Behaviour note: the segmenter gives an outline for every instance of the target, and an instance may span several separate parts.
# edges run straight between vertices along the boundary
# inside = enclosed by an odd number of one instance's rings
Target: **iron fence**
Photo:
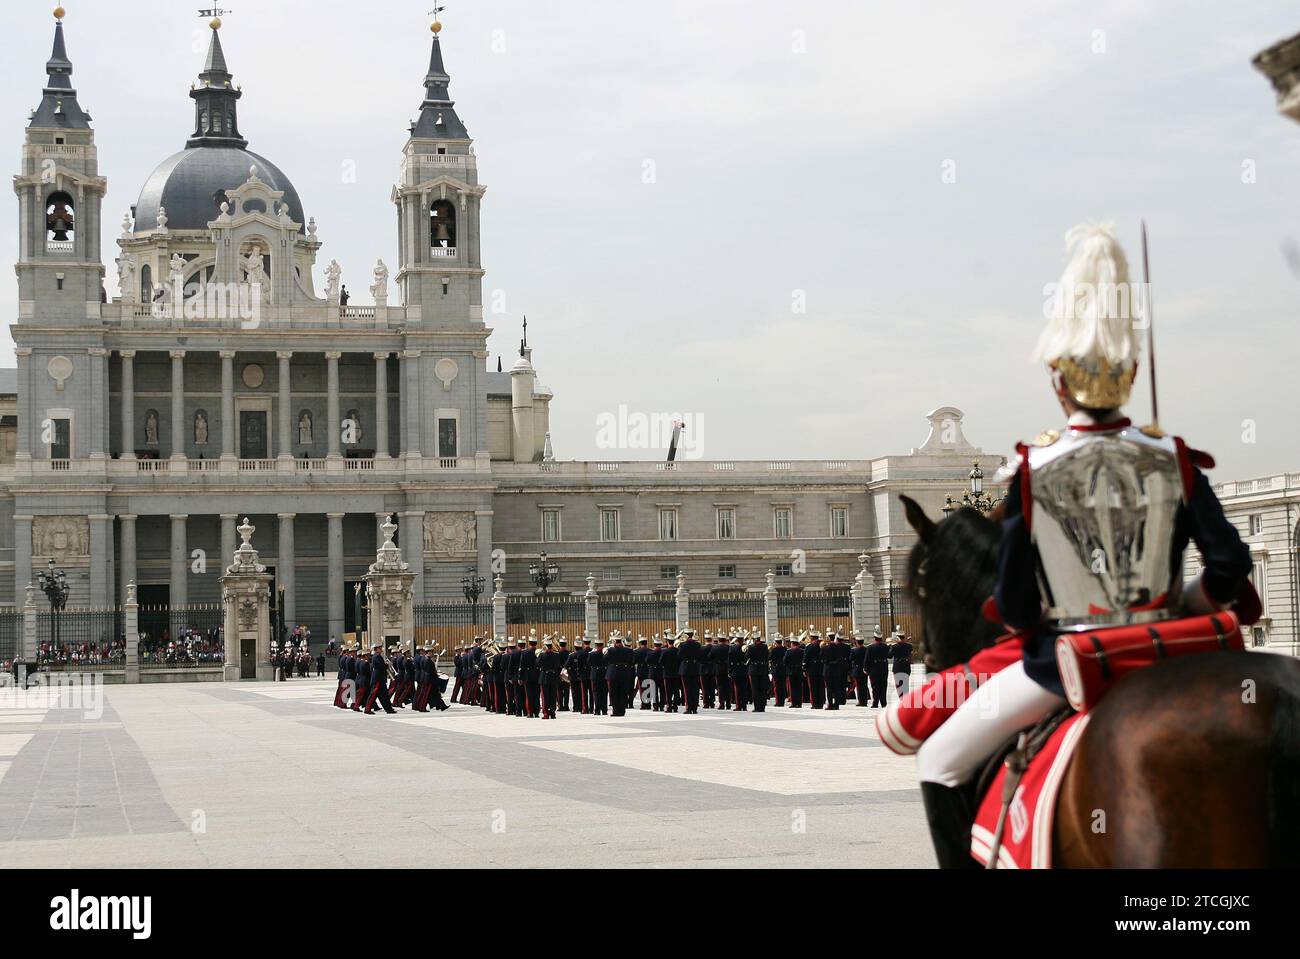
[[[599,618],[599,634],[605,640],[615,631],[634,637],[646,636],[647,638],[660,634],[666,629],[675,631],[676,621],[676,600],[669,596],[637,596],[603,595],[598,600]]]
[[[221,604],[200,604],[181,606],[141,607],[139,617],[139,664],[142,669],[183,669],[204,666],[221,666],[225,659],[223,631],[223,610]]]
[[[887,632],[899,631],[912,637],[915,645],[919,645],[919,640],[922,634],[920,609],[911,595],[902,584],[891,581],[879,596],[879,611],[881,627]]]
[[[580,597],[570,597],[530,596],[528,597],[508,597],[506,603],[506,621],[509,626],[528,626],[581,625],[585,623],[585,600]]]
[[[692,595],[689,601],[689,624],[701,636],[704,630],[726,632],[734,628],[763,631],[765,618],[765,607],[763,595],[755,593],[734,594]]]
[[[0,666],[5,671],[9,670],[13,660],[19,656],[22,650],[23,615],[21,611],[13,607],[0,607]]]
[[[430,602],[415,604],[413,609],[416,644],[429,647],[445,655],[456,648],[471,645],[475,637],[491,635],[492,629],[492,607],[490,601],[471,605],[465,602]]]
[[[90,669],[121,668],[125,660],[125,636],[122,610],[116,608],[88,609],[38,610],[36,615],[38,667],[51,670],[73,671]]]
[[[832,629],[846,633],[851,628],[852,616],[852,605],[851,594],[847,591],[784,594],[778,597],[778,630],[783,634],[796,634],[812,626],[823,634]]]

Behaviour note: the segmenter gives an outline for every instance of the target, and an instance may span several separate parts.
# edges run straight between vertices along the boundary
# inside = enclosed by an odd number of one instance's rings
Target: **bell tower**
[[[85,325],[88,319],[98,323],[104,276],[100,247],[101,211],[108,182],[98,175],[97,153],[90,115],[80,106],[71,78],[73,70],[66,47],[63,25],[64,8],[57,6],[53,50],[46,66],[47,79],[39,106],[31,114],[24,143],[21,172],[13,181],[19,204],[19,323],[38,321],[43,325]]]
[[[486,188],[478,184],[477,165],[470,135],[455,110],[448,90],[450,78],[444,66],[440,42],[441,22],[433,22],[432,56],[424,83],[426,91],[418,119],[410,126],[410,137],[404,149],[400,178],[391,195],[398,212],[400,267],[396,277],[406,305],[422,307],[422,326],[427,331],[480,331],[484,329],[480,248],[480,206]]]

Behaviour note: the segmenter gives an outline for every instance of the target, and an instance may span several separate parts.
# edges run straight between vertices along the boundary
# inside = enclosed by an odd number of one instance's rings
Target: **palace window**
[[[675,580],[680,573],[680,567],[677,565],[665,565],[660,567],[660,580]]]
[[[786,563],[781,564],[777,564],[774,571],[776,576],[779,578],[785,578],[793,576],[792,564]]]
[[[719,539],[728,540],[735,538],[736,522],[736,510],[729,507],[717,509],[717,535]]]
[[[602,581],[609,583],[622,582],[622,573],[620,568],[616,567],[606,567],[602,572]]]
[[[1253,514],[1249,516],[1248,523],[1249,535],[1254,536],[1263,534],[1263,518],[1262,514]]]
[[[849,511],[847,506],[832,506],[830,512],[830,535],[835,538],[843,538],[849,536]]]
[[[600,514],[600,541],[613,542],[620,540],[620,511],[616,509],[601,509]]]
[[[792,537],[792,509],[788,507],[775,507],[773,513],[773,519],[774,537],[780,539],[787,539]]]
[[[71,459],[71,419],[64,417],[51,417],[50,422],[50,438],[49,442],[50,458],[54,460],[66,460]]]
[[[676,508],[659,509],[659,540],[670,541],[678,539],[678,513]]]
[[[439,413],[437,417],[438,443],[438,456],[442,459],[453,459],[458,457],[458,430],[459,416],[448,413]]]
[[[718,566],[718,579],[736,579],[736,566],[732,564]]]
[[[542,542],[559,542],[561,538],[561,512],[557,509],[543,509],[542,514]]]

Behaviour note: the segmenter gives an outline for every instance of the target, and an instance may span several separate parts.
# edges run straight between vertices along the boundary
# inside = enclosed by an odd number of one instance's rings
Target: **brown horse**
[[[1052,862],[1058,867],[1238,868],[1300,866],[1300,663],[1288,656],[1243,652],[1216,652],[1170,660],[1129,674],[1096,707],[1058,792]],[[922,632],[929,665],[938,670],[960,663],[995,640],[999,630],[984,620],[980,606],[994,588],[1000,525],[968,507],[935,524],[915,502],[903,496],[908,520],[920,538],[909,559],[909,587],[922,611]]]

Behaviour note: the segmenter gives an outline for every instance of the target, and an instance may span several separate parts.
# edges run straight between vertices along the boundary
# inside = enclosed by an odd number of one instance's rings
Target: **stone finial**
[[[494,599],[505,599],[504,590],[504,578],[498,574],[494,581],[495,592],[494,595]]]
[[[130,239],[133,231],[133,219],[130,213],[128,212],[124,214],[122,222],[122,239]]]
[[[232,564],[226,572],[233,573],[260,573],[265,572],[265,566],[260,564],[258,551],[252,546],[251,539],[256,527],[245,517],[241,525],[236,528],[242,540],[234,555]]]
[[[769,570],[765,575],[768,590],[775,590],[775,583],[776,575],[773,570]]]
[[[595,598],[597,594],[595,588],[596,578],[594,574],[589,574],[586,578],[587,588],[585,598]]]
[[[314,216],[309,219],[307,231],[311,239],[315,240],[318,232],[318,227]]]
[[[371,572],[401,572],[409,569],[409,565],[402,560],[400,549],[393,540],[398,528],[390,513],[380,527],[384,540],[377,551],[375,563],[371,567]]]
[[[167,226],[168,222],[168,217],[165,206],[160,206],[157,213],[156,218],[157,227],[158,231],[164,233],[168,232]]]
[[[137,603],[137,587],[133,580],[127,584],[126,593],[126,604],[131,605]]]

